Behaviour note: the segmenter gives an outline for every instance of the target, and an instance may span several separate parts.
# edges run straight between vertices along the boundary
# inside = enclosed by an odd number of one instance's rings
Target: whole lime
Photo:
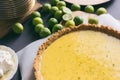
[[[51,30],[55,24],[58,24],[58,20],[54,18],[50,18],[48,22],[48,25]]]
[[[33,18],[37,17],[41,17],[41,13],[38,11],[34,11],[33,13],[32,11],[31,17]]]
[[[94,11],[94,7],[91,5],[87,5],[85,8],[85,12],[89,13],[93,13]]]
[[[66,3],[64,1],[60,1],[56,3],[58,4],[56,5],[60,10],[60,7],[65,6],[66,6]]]
[[[83,23],[83,18],[80,16],[75,16],[74,21],[76,26],[77,26]]]
[[[108,11],[104,8],[102,7],[97,9],[97,14],[99,15],[108,13],[106,12]]]
[[[35,27],[35,32],[38,33],[40,32],[43,27],[44,29],[44,25],[42,24],[37,24]]]
[[[50,2],[52,6],[56,6],[57,2],[61,1],[59,0],[50,0]]]
[[[18,22],[12,25],[12,29],[14,33],[19,34],[23,32],[24,28],[22,24]]]
[[[59,30],[63,29],[63,26],[61,24],[57,24],[53,26],[55,27],[52,28],[52,31],[53,33],[58,31]]]
[[[74,27],[75,26],[75,22],[72,20],[68,20],[67,22],[66,20],[65,27]]]
[[[60,10],[63,10],[64,7],[66,7],[66,6],[62,6],[61,5]]]
[[[58,21],[61,21],[62,20],[63,12],[60,10],[56,12],[54,16]]]
[[[72,4],[71,7],[72,12],[73,11],[77,11],[78,9],[78,12],[81,8],[81,6],[77,4]]]
[[[42,28],[40,32],[39,33],[40,37],[43,38],[48,36],[52,33],[51,32],[48,28]]]
[[[42,24],[43,24],[43,22],[42,18],[38,17],[34,17],[36,18],[33,18],[32,23],[33,25]]]
[[[47,13],[51,10],[51,4],[46,3],[46,4],[43,5],[43,10],[46,14]]]
[[[99,22],[97,18],[89,18],[88,21],[89,24],[98,24]]]
[[[53,6],[50,11],[51,14],[53,15],[59,10],[58,7],[54,6]]]

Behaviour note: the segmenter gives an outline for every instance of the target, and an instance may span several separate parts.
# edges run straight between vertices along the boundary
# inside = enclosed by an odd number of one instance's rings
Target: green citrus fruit
[[[83,18],[80,16],[75,16],[74,21],[76,26],[77,26],[83,23]]]
[[[50,2],[52,6],[56,6],[57,2],[61,1],[59,0],[50,0]]]
[[[51,10],[51,4],[46,3],[46,4],[43,5],[43,10],[46,14],[47,13]]]
[[[108,11],[104,8],[102,7],[97,9],[97,14],[99,15],[108,13],[106,12]]]
[[[18,22],[16,23],[12,26],[12,28],[13,32],[17,34],[19,34],[23,32],[24,28],[22,24]]]
[[[64,10],[62,9],[65,7],[67,6],[62,6],[61,8],[60,6],[60,10]]]
[[[52,28],[52,32],[57,32],[59,30],[63,29],[63,26],[61,24],[57,24],[53,26],[55,27]]]
[[[77,4],[72,4],[71,6],[71,10],[74,11],[79,11],[81,8],[81,6]]]
[[[48,28],[42,28],[40,32],[39,33],[40,37],[43,38],[48,36],[52,33],[51,32]]]
[[[53,16],[59,9],[57,8],[59,7],[54,6],[53,6],[50,11]]]
[[[98,24],[98,22],[99,24],[98,19],[94,18],[89,18],[88,21],[89,24]]]
[[[37,11],[35,11],[31,14],[32,18],[38,17],[41,17],[41,13]]]
[[[85,12],[90,13],[94,13],[94,7],[90,5],[87,5],[85,8]]]
[[[33,17],[32,23],[33,25],[42,24],[43,24],[43,20],[39,17],[35,17],[34,19]]]
[[[75,22],[72,20],[68,20],[67,22],[66,20],[65,27],[74,27],[75,26]]]
[[[43,27],[44,29],[44,25],[42,24],[37,24],[35,27],[35,32],[38,33],[40,32]]]
[[[65,6],[66,6],[66,3],[64,1],[60,1],[56,3],[58,4],[56,5],[60,10],[60,7]]]
[[[60,10],[56,12],[54,16],[58,21],[61,21],[62,20],[63,12]]]
[[[58,24],[58,20],[54,18],[50,18],[48,22],[48,25],[51,30],[55,24]]]

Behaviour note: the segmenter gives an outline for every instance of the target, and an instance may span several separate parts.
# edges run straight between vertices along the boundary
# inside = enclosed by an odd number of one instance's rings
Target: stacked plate
[[[35,0],[0,0],[0,20],[4,20],[9,19],[17,18],[22,16],[26,13],[32,9],[35,3]]]

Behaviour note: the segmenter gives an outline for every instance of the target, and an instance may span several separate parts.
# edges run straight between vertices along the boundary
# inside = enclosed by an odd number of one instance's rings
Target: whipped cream
[[[12,69],[13,69],[14,65],[14,62],[12,58],[13,57],[12,54],[9,54],[11,53],[5,50],[0,50],[0,77],[4,76],[4,74],[5,74]]]

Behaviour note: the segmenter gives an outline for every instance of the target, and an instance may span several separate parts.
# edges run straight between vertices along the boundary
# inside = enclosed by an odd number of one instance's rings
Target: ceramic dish
[[[72,3],[82,5],[96,5],[108,2],[111,0],[63,0],[69,3]]]

